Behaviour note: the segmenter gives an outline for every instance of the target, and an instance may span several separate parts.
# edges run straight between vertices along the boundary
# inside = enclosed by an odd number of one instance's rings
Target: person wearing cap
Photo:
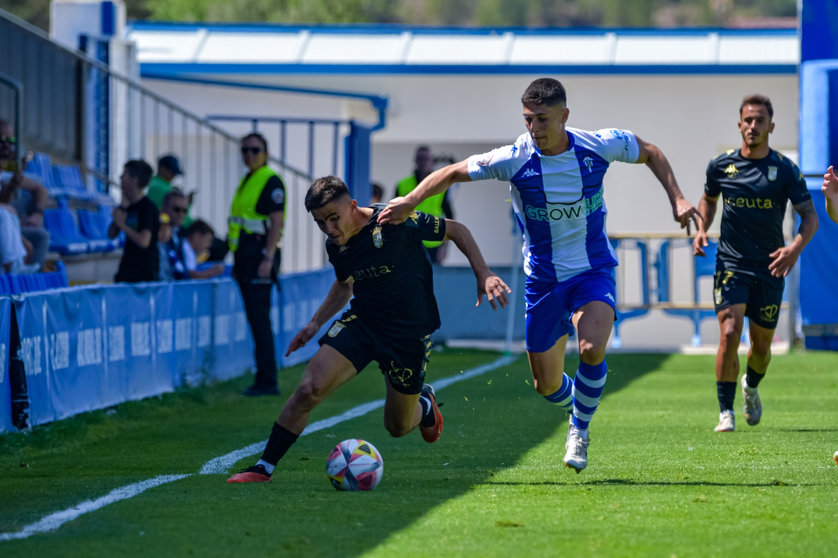
[[[268,166],[268,148],[266,139],[260,134],[254,132],[242,137],[241,144],[242,161],[247,168],[247,173],[240,181],[235,191],[230,210],[227,237],[229,249],[234,255],[233,275],[239,286],[254,342],[254,355],[256,363],[256,372],[254,383],[243,394],[249,396],[278,395],[277,371],[273,332],[270,316],[272,291],[278,277],[281,258],[279,246],[284,223],[285,203],[285,187],[279,175]]]
[[[146,195],[155,205],[161,211],[165,195],[173,188],[172,181],[176,176],[184,174],[182,167],[178,158],[170,153],[159,158],[157,164],[157,174],[151,180],[147,188]],[[194,220],[187,214],[184,219],[183,226],[188,227]],[[192,203],[192,192],[187,197],[190,208]]]

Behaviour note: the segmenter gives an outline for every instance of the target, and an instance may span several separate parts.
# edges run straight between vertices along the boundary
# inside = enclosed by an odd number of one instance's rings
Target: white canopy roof
[[[126,28],[126,39],[137,43],[140,64],[158,67],[176,65],[185,72],[185,65],[195,65],[194,71],[247,71],[240,65],[249,66],[255,71],[266,65],[279,72],[343,71],[384,73],[473,71],[484,72],[522,72],[553,67],[582,71],[641,68],[698,71],[765,71],[786,72],[794,70],[799,62],[799,39],[796,31],[783,29],[751,30],[698,29],[692,30],[580,30],[576,29],[548,30],[509,29],[491,30],[436,28],[407,28],[395,26],[356,26],[291,27],[282,25],[194,25],[136,22]]]

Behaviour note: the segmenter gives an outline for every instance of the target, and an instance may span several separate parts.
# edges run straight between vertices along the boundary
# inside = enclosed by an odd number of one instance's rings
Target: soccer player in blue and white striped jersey
[[[603,178],[610,162],[645,163],[665,189],[671,203],[675,220],[689,231],[691,221],[697,223],[697,211],[682,195],[669,163],[660,149],[626,130],[612,129],[585,131],[565,126],[569,115],[564,87],[556,79],[540,78],[531,83],[521,97],[526,131],[514,143],[442,168],[429,175],[406,197],[393,199],[379,217],[379,222],[402,222],[420,201],[444,191],[453,183],[490,179],[509,180],[513,207],[523,235],[524,270],[526,275],[526,345],[536,390],[549,401],[572,413],[563,463],[579,472],[587,466],[588,427],[603,391],[607,370],[605,351],[616,312],[616,291],[612,268],[618,264],[616,255],[608,240],[605,228],[606,209],[603,197]],[[578,336],[580,363],[573,380],[562,371],[568,334],[576,327]]]

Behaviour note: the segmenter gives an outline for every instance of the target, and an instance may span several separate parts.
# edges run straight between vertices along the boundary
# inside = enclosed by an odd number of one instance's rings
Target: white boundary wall
[[[774,104],[776,128],[771,140],[774,148],[797,160],[798,76],[785,70],[736,74],[720,65],[719,74],[708,73],[707,66],[693,72],[688,62],[672,60],[677,66],[656,66],[653,72],[644,71],[643,60],[617,63],[597,74],[584,70],[566,75],[518,73],[498,65],[467,73],[418,73],[418,69],[365,73],[356,68],[327,63],[321,72],[307,67],[302,73],[280,67],[274,74],[242,61],[243,67],[233,73],[184,58],[182,68],[191,78],[256,83],[273,87],[349,92],[388,98],[386,127],[373,135],[372,179],[382,184],[390,196],[398,179],[412,172],[414,148],[427,143],[435,153],[449,155],[456,160],[509,143],[524,131],[519,98],[531,80],[546,75],[562,80],[568,90],[569,126],[587,129],[622,127],[659,146],[670,160],[684,194],[696,205],[702,193],[706,164],[716,155],[741,143],[737,128],[739,103],[744,95],[757,92],[770,96]],[[199,114],[353,119],[372,124],[378,121],[377,113],[368,101],[156,79],[143,79],[145,86]],[[663,190],[648,170],[635,165],[613,164],[605,180],[605,199],[609,210],[608,229],[611,234],[642,233],[680,233]],[[509,264],[520,254],[520,236],[512,233],[507,184],[489,182],[458,185],[453,196],[456,218],[470,227],[490,264]],[[690,321],[654,312],[622,328],[624,348],[668,347],[688,343],[693,331]],[[680,302],[689,298],[691,275],[688,256],[673,257],[672,298]],[[702,324],[703,343],[715,344],[718,329],[712,319]],[[289,212],[302,211],[303,184],[300,192],[290,192]],[[788,311],[781,314],[778,339],[789,339]],[[638,280],[626,265],[626,292],[637,292]],[[770,38],[762,48],[758,40],[748,45],[749,53],[771,50]],[[466,265],[464,256],[451,252],[446,265]],[[708,300],[710,286],[702,282],[702,300]],[[317,174],[331,173],[331,168],[318,163]],[[228,127],[235,133],[244,132],[248,124]],[[649,57],[660,58],[661,52],[649,52]]]

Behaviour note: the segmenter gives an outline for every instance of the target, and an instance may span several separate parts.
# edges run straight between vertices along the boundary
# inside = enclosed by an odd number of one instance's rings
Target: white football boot
[[[746,375],[742,375],[741,382],[741,389],[744,401],[744,414],[747,424],[754,426],[760,422],[762,411],[761,401],[758,393],[758,389],[749,387],[746,380]]]
[[[566,444],[566,454],[563,461],[566,467],[573,468],[578,473],[582,471],[587,465],[587,450],[589,443],[587,435],[583,438],[579,429],[573,423],[571,417]]]
[[[734,412],[731,410],[725,410],[720,413],[719,417],[719,421],[718,425],[713,429],[717,432],[733,432],[735,429],[735,421]]]

